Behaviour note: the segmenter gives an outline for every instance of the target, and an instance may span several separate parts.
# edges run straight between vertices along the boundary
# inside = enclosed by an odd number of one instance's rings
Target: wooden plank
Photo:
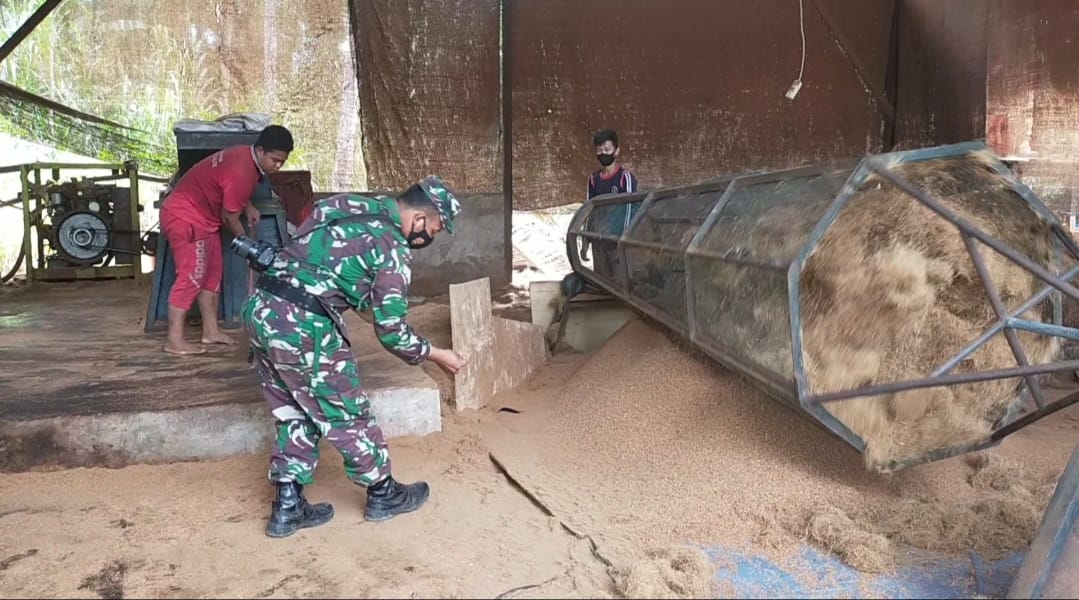
[[[466,361],[465,367],[455,376],[455,406],[459,410],[484,408],[495,395],[524,383],[530,374],[547,360],[547,352],[543,326],[494,317],[491,311],[490,278],[483,278],[463,283],[450,285],[451,326],[453,347]]]

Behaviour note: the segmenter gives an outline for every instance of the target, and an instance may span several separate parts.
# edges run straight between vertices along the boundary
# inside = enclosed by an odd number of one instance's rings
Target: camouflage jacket
[[[361,312],[371,309],[377,338],[386,349],[409,364],[418,364],[427,358],[431,349],[430,343],[416,333],[405,320],[408,307],[407,296],[411,275],[411,250],[401,230],[401,218],[395,200],[386,196],[375,197],[341,194],[317,202],[311,215],[278,254],[273,266],[266,271],[267,275],[285,280],[318,297],[328,309],[341,333],[347,338],[347,332],[340,314],[350,308]],[[329,220],[370,214],[371,218],[359,218],[327,226]]]

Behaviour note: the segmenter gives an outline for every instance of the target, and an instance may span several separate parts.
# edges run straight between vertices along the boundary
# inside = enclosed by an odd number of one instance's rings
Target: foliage
[[[174,123],[181,119],[213,120],[225,114],[250,111],[270,114],[293,132],[298,144],[285,169],[310,169],[316,189],[324,189],[340,172],[341,185],[361,190],[365,177],[359,144],[346,147],[336,131],[350,109],[345,101],[342,81],[354,76],[350,57],[340,49],[350,41],[346,2],[334,0],[64,0],[0,66],[0,80],[62,104],[125,125],[132,130],[103,127],[0,96],[0,131],[106,160],[134,158],[142,171],[166,175],[174,170],[176,161]],[[39,5],[41,0],[0,0],[0,35],[10,35]]]

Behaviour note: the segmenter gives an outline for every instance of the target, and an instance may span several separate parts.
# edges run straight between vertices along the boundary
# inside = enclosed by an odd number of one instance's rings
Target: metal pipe
[[[984,332],[980,336],[957,355],[937,368],[932,374],[933,376],[945,374],[980,347],[991,337],[997,334],[1004,328],[1005,324],[998,321]],[[1054,288],[1047,285],[1036,294],[1023,303],[1016,309],[1008,314],[1008,325],[1019,327],[1011,324],[1016,322],[1015,317],[1024,313],[1032,308],[1053,292]],[[1069,270],[1065,276],[1068,280],[1079,275],[1079,265]],[[1064,328],[1075,333],[1079,336],[1079,330]],[[1053,334],[1063,337],[1068,337],[1058,334]]]
[[[1008,322],[1008,327],[1039,334],[1065,338],[1072,340],[1079,341],[1079,329],[1062,326],[1053,325],[1041,322],[1015,318],[1011,318]]]
[[[990,440],[995,442],[1001,440],[1012,433],[1042,418],[1079,402],[1079,392],[1074,392],[1069,395],[1052,403],[1048,406],[1028,414],[1016,420],[993,432],[990,437]]]
[[[1008,318],[1007,310],[1000,298],[999,293],[985,264],[982,256],[970,235],[962,235],[964,243],[973,261],[976,270],[996,314],[1001,323],[1005,323]],[[1005,327],[1004,334],[1019,367],[1029,366],[1029,361],[1024,350],[1013,329]],[[1033,376],[1028,376],[1024,379],[1038,407],[1042,408],[1045,404],[1044,395],[1040,386]]]
[[[819,404],[851,399],[859,397],[868,397],[917,389],[979,382],[997,379],[1005,379],[1079,369],[1079,360],[1041,365],[1033,365],[1004,369],[996,369],[988,371],[925,378],[866,387],[850,390],[816,395],[808,399],[807,403]]]

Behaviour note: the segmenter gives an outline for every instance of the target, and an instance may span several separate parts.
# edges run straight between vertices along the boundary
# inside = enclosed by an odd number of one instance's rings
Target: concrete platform
[[[142,328],[148,288],[129,281],[52,284],[36,284],[30,289],[0,291],[0,471],[10,472],[49,466],[110,466],[215,458],[238,453],[269,450],[273,437],[272,419],[263,403],[255,371],[246,362],[246,340],[239,331],[230,332],[241,344],[202,356],[178,357],[162,353],[164,334],[144,334]],[[437,384],[419,368],[408,366],[380,348],[370,324],[353,314],[348,321],[375,414],[388,437],[423,435],[441,430],[440,395]],[[192,328],[189,339],[198,335]]]

